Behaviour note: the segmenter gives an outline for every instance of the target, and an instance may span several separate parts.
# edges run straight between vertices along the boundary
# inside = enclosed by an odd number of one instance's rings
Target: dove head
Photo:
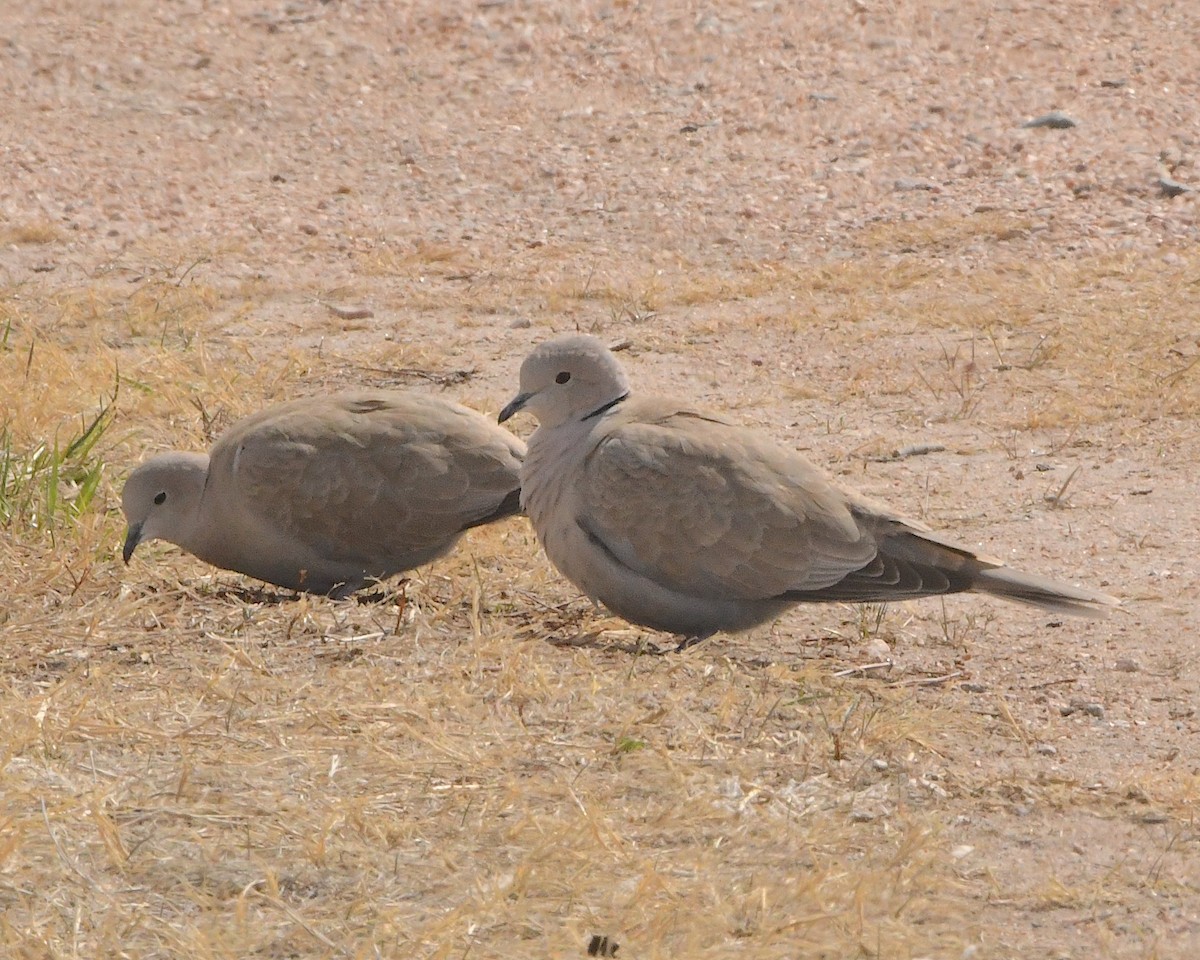
[[[128,563],[137,546],[142,542],[158,538],[186,547],[207,477],[209,458],[204,454],[172,452],[155,456],[136,468],[129,477],[122,491],[122,507],[128,526],[123,552],[124,561]]]
[[[520,393],[500,412],[499,421],[503,422],[520,410],[526,409],[537,418],[541,426],[551,428],[568,421],[581,421],[599,414],[629,394],[629,384],[623,369],[611,351],[597,338],[584,335],[570,335],[553,339],[538,346],[525,358],[520,371]]]

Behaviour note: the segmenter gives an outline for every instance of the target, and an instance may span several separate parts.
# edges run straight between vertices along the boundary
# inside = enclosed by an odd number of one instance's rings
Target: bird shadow
[[[605,636],[607,631],[599,629],[568,633],[552,633],[545,636],[544,641],[551,646],[559,648],[583,648],[607,651],[617,651],[636,656],[646,655],[653,656],[661,656],[676,652],[678,646],[674,644],[664,645],[655,644],[647,636],[635,641],[614,640]]]
[[[142,592],[147,596],[189,594],[194,597],[220,601],[236,601],[243,604],[270,607],[284,606],[298,601],[307,596],[326,596],[319,594],[312,595],[290,589],[263,584],[244,584],[210,580],[198,583],[182,581],[176,586],[149,584],[144,586]],[[376,582],[369,585],[375,589],[361,591],[341,599],[363,606],[376,606],[387,603],[399,603],[403,605],[406,601],[405,589],[410,580],[406,578],[391,586]]]
[[[247,605],[274,607],[289,604],[301,599],[304,595],[295,591],[261,586],[247,586],[221,585],[204,592],[208,598],[218,600],[234,600]]]

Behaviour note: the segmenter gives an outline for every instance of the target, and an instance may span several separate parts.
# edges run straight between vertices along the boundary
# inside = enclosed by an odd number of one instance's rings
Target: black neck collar
[[[620,396],[604,404],[581,418],[581,422],[583,422],[600,416],[629,397],[629,391]]]

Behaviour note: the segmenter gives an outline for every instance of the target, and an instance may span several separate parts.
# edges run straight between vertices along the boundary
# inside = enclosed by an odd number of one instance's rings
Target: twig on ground
[[[867,457],[871,462],[893,462],[916,456],[920,456],[943,451],[947,448],[943,445],[935,443],[923,443],[910,445],[893,450],[889,453]]]
[[[881,661],[836,671],[832,676],[836,678],[843,678],[855,676],[872,676],[884,672],[890,671],[894,665],[892,661]]]
[[[1052,494],[1048,494],[1043,498],[1054,507],[1059,507],[1065,504],[1065,495],[1068,487],[1081,468],[1078,464],[1066,478],[1056,493]]]
[[[1027,688],[1032,690],[1043,689],[1052,686],[1063,684],[1072,684],[1078,681],[1079,677],[1065,677],[1036,683]]]
[[[943,675],[928,677],[913,678],[893,682],[891,686],[899,687],[912,686],[930,686],[942,684],[954,679],[965,676],[965,671],[958,670]]]

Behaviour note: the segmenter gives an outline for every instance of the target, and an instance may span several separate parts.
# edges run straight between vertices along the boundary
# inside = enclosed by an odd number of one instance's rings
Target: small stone
[[[877,771],[883,772],[889,769],[888,761],[882,758],[876,758],[872,760],[872,767]]]
[[[975,849],[972,845],[962,844],[954,847],[951,851],[951,855],[953,859],[960,860],[965,858],[971,854]]]
[[[894,189],[899,192],[919,191],[940,192],[940,186],[932,181],[918,178],[906,177],[901,177],[894,180]]]
[[[1119,658],[1114,665],[1114,670],[1121,672],[1137,672],[1141,669],[1140,665],[1137,661],[1130,658]]]
[[[532,326],[532,322],[530,318],[526,317],[518,317],[510,323],[510,329],[527,329]]]
[[[1028,121],[1021,126],[1028,129],[1034,128],[1067,129],[1077,126],[1077,121],[1059,111],[1053,111]]]
[[[863,648],[863,654],[873,661],[880,661],[887,660],[892,655],[892,650],[888,643],[881,638],[875,637],[866,643]]]
[[[1171,197],[1176,197],[1181,195],[1190,191],[1191,187],[1165,176],[1160,176],[1157,182],[1159,189],[1164,196]]]
[[[315,236],[319,233],[318,229],[315,225],[306,222],[299,225],[299,230],[303,233],[310,236]]]
[[[326,303],[327,308],[337,317],[344,320],[353,320],[374,318],[374,314],[372,310],[364,306],[357,306],[341,305],[330,303]]]

